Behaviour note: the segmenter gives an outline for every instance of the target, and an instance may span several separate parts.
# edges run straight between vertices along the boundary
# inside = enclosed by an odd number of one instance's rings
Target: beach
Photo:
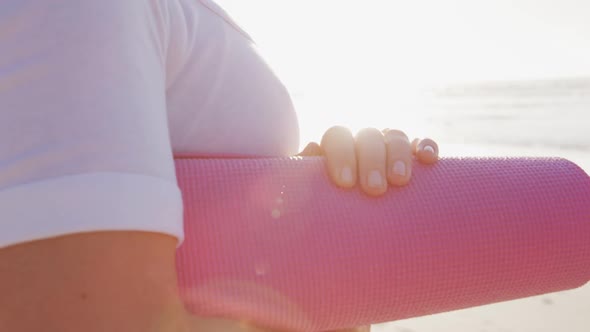
[[[576,78],[577,79],[482,83],[461,85],[432,90],[425,94],[419,109],[422,123],[427,123],[427,131],[437,138],[441,146],[441,156],[556,156],[566,158],[576,163],[590,174],[590,79]],[[553,332],[557,331],[580,332],[590,331],[590,283],[581,288],[457,311],[375,325],[372,331],[379,332],[438,332],[442,331],[465,332]]]

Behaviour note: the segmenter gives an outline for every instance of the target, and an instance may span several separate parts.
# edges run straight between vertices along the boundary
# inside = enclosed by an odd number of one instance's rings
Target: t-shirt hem
[[[141,231],[163,233],[178,238],[177,247],[181,245],[184,239],[182,194],[177,184],[155,177],[140,174],[100,172],[65,176],[20,185],[0,191],[0,248],[32,241],[79,233],[105,231]]]

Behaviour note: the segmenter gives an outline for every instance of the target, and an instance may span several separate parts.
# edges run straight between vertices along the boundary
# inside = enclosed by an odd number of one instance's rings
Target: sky
[[[307,125],[304,139],[314,136],[337,119],[351,127],[380,126],[394,117],[402,125],[412,120],[402,113],[390,111],[411,103],[417,91],[424,87],[439,86],[449,83],[575,77],[590,77],[590,0],[387,0],[217,0],[243,28],[253,36],[260,51],[290,91],[295,100],[300,116]],[[384,117],[385,111],[395,115]],[[308,129],[313,120],[315,128]]]
[[[334,0],[217,0],[255,39],[267,57],[278,66],[307,67],[311,70],[326,66],[326,70],[331,70],[357,66],[369,71],[379,69],[404,79],[422,78],[429,81],[527,78],[532,77],[590,75],[590,2],[585,0],[429,0],[400,1],[392,0],[366,0],[362,1]]]

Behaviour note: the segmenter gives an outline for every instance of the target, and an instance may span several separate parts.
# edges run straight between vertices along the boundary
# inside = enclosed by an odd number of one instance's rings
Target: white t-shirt
[[[176,181],[173,155],[214,155],[287,156],[297,153],[299,141],[297,119],[287,91],[258,53],[249,37],[215,4],[206,0],[4,0],[0,4],[0,248],[28,241],[81,232],[124,230],[160,232],[183,239],[183,211],[181,194]]]

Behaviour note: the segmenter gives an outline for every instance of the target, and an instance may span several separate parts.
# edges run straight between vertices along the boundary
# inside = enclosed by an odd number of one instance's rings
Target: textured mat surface
[[[343,190],[332,184],[326,174],[323,157],[301,158],[219,159],[176,158],[177,177],[183,194],[185,210],[185,242],[178,251],[179,284],[187,307],[196,314],[230,317],[282,329],[306,331],[320,331],[409,318],[579,287],[590,280],[590,177],[575,164],[563,159],[443,159],[433,166],[414,164],[412,183],[402,188],[390,188],[383,198],[366,197],[359,189]]]

